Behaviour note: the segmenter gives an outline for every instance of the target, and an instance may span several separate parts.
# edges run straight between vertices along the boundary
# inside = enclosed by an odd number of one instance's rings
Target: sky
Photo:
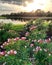
[[[34,11],[38,9],[41,9],[45,11],[51,11],[52,13],[52,0],[0,0],[0,15],[3,14],[15,13],[20,12],[29,12]]]

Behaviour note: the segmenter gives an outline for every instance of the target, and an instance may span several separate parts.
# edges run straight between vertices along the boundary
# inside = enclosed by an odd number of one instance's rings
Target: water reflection
[[[12,19],[14,20],[10,19],[0,19],[0,23],[8,23],[19,24],[25,24],[31,21],[33,20],[16,20]],[[52,22],[52,20],[44,20],[44,22]],[[32,21],[35,22],[35,20]]]
[[[29,21],[25,20],[27,21],[21,20],[17,20],[5,19],[0,19],[0,23],[8,23],[19,24],[25,24]]]

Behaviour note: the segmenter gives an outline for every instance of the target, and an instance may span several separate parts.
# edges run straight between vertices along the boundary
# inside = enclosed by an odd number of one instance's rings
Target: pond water
[[[17,20],[5,19],[0,19],[0,23],[12,23],[16,25],[17,24],[25,24],[31,20],[27,21],[29,20]],[[49,22],[52,22],[52,20],[47,21]],[[44,20],[46,21],[48,20]]]
[[[20,20],[17,20],[5,19],[0,19],[0,23],[8,23],[19,24],[25,24],[29,21]]]

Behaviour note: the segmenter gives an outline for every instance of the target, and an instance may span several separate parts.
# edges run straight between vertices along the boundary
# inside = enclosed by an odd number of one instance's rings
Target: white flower
[[[5,54],[5,56],[8,56],[8,54]]]
[[[3,48],[3,45],[1,45],[1,48]]]
[[[35,49],[32,50],[35,51]]]
[[[27,48],[27,46],[24,47]]]
[[[41,51],[42,51],[41,47],[40,50]]]
[[[49,55],[50,56],[51,56],[50,52]]]
[[[10,54],[10,51],[8,51],[7,54]]]

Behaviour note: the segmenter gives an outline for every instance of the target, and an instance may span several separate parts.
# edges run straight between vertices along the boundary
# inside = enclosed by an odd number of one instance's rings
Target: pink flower
[[[30,44],[30,47],[33,47],[34,45],[35,44]]]
[[[36,48],[37,53],[40,49],[41,51],[41,49],[38,45]]]
[[[43,40],[41,39],[37,41],[40,43],[43,43]]]
[[[7,54],[12,55],[13,55],[17,54],[17,51],[11,50],[7,52]]]
[[[8,56],[8,54],[5,54],[5,56]]]
[[[14,42],[15,41],[19,40],[19,37],[15,37],[17,38],[14,38]]]
[[[4,41],[3,46],[6,46],[7,44],[7,42],[5,42]]]
[[[6,54],[6,52],[4,51],[2,52],[0,52],[0,56],[1,54],[2,56]]]
[[[14,41],[17,41],[16,37],[15,39],[14,37]]]
[[[49,38],[49,41],[51,41],[51,38]]]
[[[29,32],[26,32],[25,36],[29,36]]]
[[[14,51],[14,54],[17,54],[17,51]]]
[[[14,50],[10,50],[10,54],[14,54]]]
[[[52,40],[49,38],[44,41],[47,43],[48,43]]]
[[[19,37],[15,38],[18,40],[19,40]]]
[[[9,45],[9,43],[6,44]]]
[[[26,37],[21,37],[21,40],[26,40]]]
[[[11,41],[10,37],[7,41],[9,43]]]

